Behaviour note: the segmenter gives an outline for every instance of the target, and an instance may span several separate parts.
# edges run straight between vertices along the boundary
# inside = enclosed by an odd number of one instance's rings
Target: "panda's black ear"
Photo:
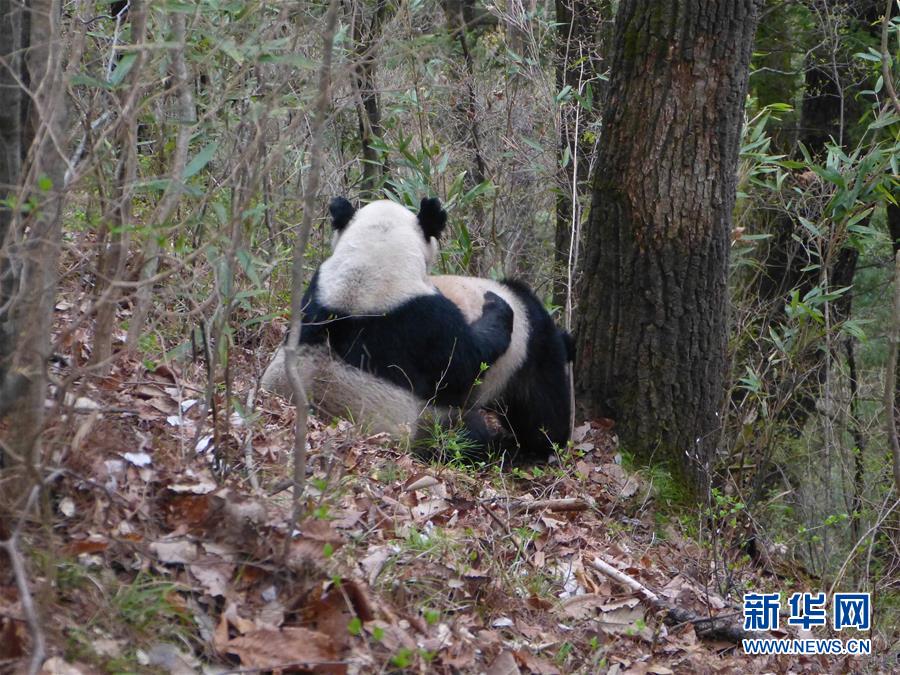
[[[329,204],[329,209],[332,219],[332,225],[335,231],[340,231],[345,228],[352,218],[356,210],[350,202],[345,197],[334,197]]]
[[[447,222],[447,213],[442,207],[439,198],[422,198],[420,205],[420,210],[418,214],[419,223],[427,240],[431,237],[439,238]]]

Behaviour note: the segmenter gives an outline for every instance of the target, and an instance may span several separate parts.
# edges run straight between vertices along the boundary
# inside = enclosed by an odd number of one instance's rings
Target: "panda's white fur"
[[[426,241],[416,215],[403,206],[387,200],[371,202],[356,212],[348,226],[335,234],[333,253],[321,266],[319,272],[319,300],[322,304],[353,314],[372,314],[388,311],[413,298],[437,293],[428,279],[428,268],[436,256],[438,248],[437,240],[432,236]]]
[[[522,365],[526,359],[530,329],[527,312],[521,300],[508,286],[493,280],[481,278],[450,275],[438,275],[429,277],[430,283],[461,310],[470,324],[481,316],[482,306],[480,300],[486,292],[490,291],[499,296],[511,306],[514,312],[513,329],[509,348],[488,370],[482,378],[482,383],[477,389],[473,407],[481,406],[497,398],[501,394],[513,375]]]

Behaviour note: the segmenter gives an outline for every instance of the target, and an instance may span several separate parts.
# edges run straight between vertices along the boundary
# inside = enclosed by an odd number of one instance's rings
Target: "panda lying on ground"
[[[462,421],[478,456],[483,457],[490,447],[513,454],[520,460],[545,461],[554,443],[563,446],[568,438],[570,408],[566,367],[571,358],[571,337],[557,328],[535,295],[523,283],[451,276],[429,277],[426,272],[437,252],[437,240],[446,224],[446,215],[437,199],[423,199],[418,216],[390,201],[376,201],[356,211],[346,199],[336,197],[330,206],[335,235],[332,255],[317,270],[304,297],[304,313],[299,352],[302,379],[310,402],[327,416],[347,416],[374,432],[387,432],[398,437],[417,437],[423,418],[437,417],[443,425]],[[282,395],[292,394],[285,370],[284,351],[280,349],[262,377],[261,387]],[[480,408],[493,412],[504,426],[501,433],[488,428]],[[482,375],[482,363],[490,367]]]
[[[509,348],[484,375],[472,405],[494,413],[503,425],[505,434],[490,439],[492,443],[520,461],[546,461],[555,447],[564,448],[569,438],[571,409],[567,363],[574,361],[574,342],[570,334],[557,328],[541,302],[525,283],[510,279],[500,282],[478,277],[447,276],[430,276],[430,282],[462,311],[469,323],[478,320],[480,314],[475,299],[485,292],[492,292],[501,297],[513,308],[515,319]]]

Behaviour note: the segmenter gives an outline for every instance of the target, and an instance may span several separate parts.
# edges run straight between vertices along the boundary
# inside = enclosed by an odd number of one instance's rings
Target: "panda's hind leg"
[[[564,388],[552,396],[538,395],[524,384],[517,391],[516,387],[510,387],[511,393],[497,407],[498,415],[509,432],[503,440],[503,451],[512,462],[518,464],[544,463],[558,450],[566,448],[569,432],[569,407]]]

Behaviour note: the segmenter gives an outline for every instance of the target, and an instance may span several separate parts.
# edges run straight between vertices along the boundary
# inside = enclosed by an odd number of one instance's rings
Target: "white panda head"
[[[403,251],[409,252],[417,245],[421,247],[427,266],[433,262],[439,250],[438,240],[447,223],[447,216],[438,198],[422,198],[418,215],[414,214],[403,206],[389,200],[380,200],[370,203],[358,210],[344,197],[335,197],[329,205],[334,233],[332,244],[333,251],[337,254],[339,242],[350,239],[366,241],[370,245],[392,241],[407,244]]]
[[[372,313],[389,311],[411,298],[436,293],[428,279],[427,272],[438,253],[438,239],[447,222],[447,215],[437,198],[422,199],[419,214],[414,214],[403,206],[388,200],[375,201],[357,210],[345,198],[337,197],[329,205],[334,231],[332,255],[321,265],[318,282],[318,300],[327,307],[349,313]]]

